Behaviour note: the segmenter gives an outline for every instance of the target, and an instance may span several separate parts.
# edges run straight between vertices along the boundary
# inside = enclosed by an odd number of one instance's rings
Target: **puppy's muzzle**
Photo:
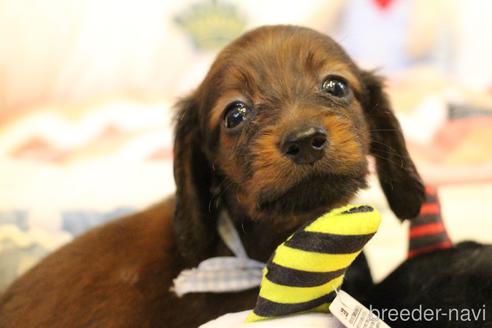
[[[326,130],[324,128],[311,126],[309,127],[304,127],[295,129],[285,134],[280,144],[280,148],[281,152],[296,164],[311,164],[321,159],[324,155],[326,147],[328,143],[328,138]]]

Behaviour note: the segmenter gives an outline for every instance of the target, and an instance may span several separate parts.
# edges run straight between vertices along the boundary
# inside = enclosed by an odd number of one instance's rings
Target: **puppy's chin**
[[[365,174],[349,175],[327,174],[316,174],[305,178],[301,181],[282,192],[265,190],[258,196],[256,212],[261,217],[268,217],[274,220],[281,220],[283,216],[290,217],[296,217],[300,221],[306,221],[314,218],[334,208],[345,205],[354,197],[358,190],[367,187]]]

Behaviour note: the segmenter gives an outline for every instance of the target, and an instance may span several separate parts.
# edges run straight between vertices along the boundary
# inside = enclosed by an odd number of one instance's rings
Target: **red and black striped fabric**
[[[409,232],[409,241],[408,258],[435,251],[435,250],[451,248],[452,244],[445,227],[441,213],[441,208],[436,188],[431,186],[426,186],[426,201],[422,206],[418,217],[411,221]]]

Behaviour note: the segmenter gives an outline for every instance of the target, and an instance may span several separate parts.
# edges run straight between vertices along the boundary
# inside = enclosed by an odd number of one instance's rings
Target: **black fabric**
[[[370,206],[366,205],[362,205],[362,206],[352,208],[341,213],[344,214],[362,213],[365,212],[372,212],[375,210]]]
[[[415,237],[410,239],[410,246],[409,246],[411,250],[417,250],[421,248],[428,247],[441,244],[449,240],[449,238],[446,231],[436,234],[424,235],[419,237]]]
[[[431,223],[438,223],[442,221],[442,219],[440,215],[432,214],[427,214],[423,215],[420,215],[415,219],[411,221],[411,227],[415,227]]]
[[[314,252],[332,254],[347,254],[356,252],[361,250],[363,247],[374,234],[358,235],[343,235],[303,231],[299,231],[292,236],[292,238],[285,242],[285,245],[293,248],[303,250],[309,252]]]
[[[293,269],[282,266],[272,262],[268,264],[268,271],[265,277],[270,281],[277,284],[298,287],[313,287],[322,285],[340,276],[345,272],[346,268],[343,268],[339,270],[328,272],[311,272]]]
[[[317,299],[315,299],[307,302],[288,304],[273,302],[259,296],[254,312],[256,315],[264,317],[271,317],[288,315],[294,313],[306,311],[311,310],[314,308],[323,304],[332,302],[336,295],[335,291],[332,292]]]

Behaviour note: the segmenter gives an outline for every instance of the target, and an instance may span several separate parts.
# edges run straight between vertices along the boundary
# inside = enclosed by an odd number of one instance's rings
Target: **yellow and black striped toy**
[[[335,290],[339,288],[342,284],[345,272],[377,230],[381,220],[379,213],[374,208],[364,205],[350,205],[332,211],[307,224],[294,233],[283,243],[278,247],[264,269],[259,295],[254,309],[247,318],[247,322],[252,322],[300,312],[312,311],[317,312],[329,312],[328,308],[336,294]]]

